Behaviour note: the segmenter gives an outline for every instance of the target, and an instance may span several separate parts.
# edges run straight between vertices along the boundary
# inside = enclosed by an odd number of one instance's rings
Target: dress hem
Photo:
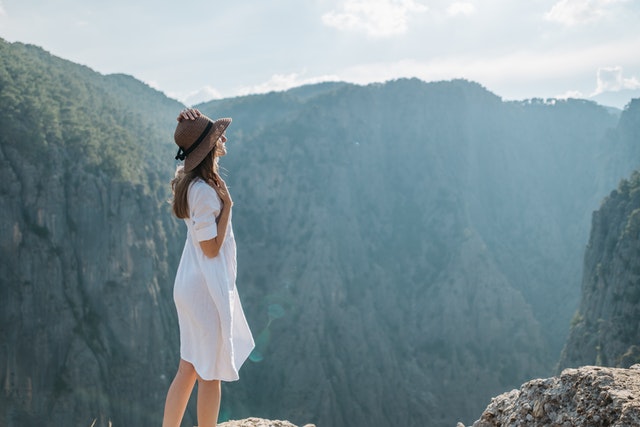
[[[239,379],[239,374],[236,374],[235,378],[231,379],[228,378],[230,377],[224,378],[221,376],[217,376],[215,375],[211,378],[206,378],[199,373],[195,363],[181,356],[181,360],[182,360],[192,365],[196,373],[199,378],[205,381],[212,381],[217,380],[225,382],[231,382],[238,381]]]

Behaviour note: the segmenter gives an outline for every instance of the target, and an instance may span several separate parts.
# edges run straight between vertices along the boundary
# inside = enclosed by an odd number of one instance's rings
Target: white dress
[[[186,241],[174,282],[174,299],[177,309],[180,333],[180,353],[182,359],[191,363],[200,377],[206,380],[236,381],[239,377],[238,371],[254,347],[254,341],[246,320],[235,285],[237,269],[236,258],[236,246],[230,219],[225,240],[218,255],[213,258],[206,258],[198,242],[212,239],[217,236],[216,218],[221,210],[221,202],[215,190],[198,177],[190,185],[188,192],[188,203],[191,216],[185,220],[188,230]]]

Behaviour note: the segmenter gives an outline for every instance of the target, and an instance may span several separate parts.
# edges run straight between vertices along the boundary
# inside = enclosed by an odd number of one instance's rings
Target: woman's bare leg
[[[182,419],[197,377],[195,370],[192,364],[181,359],[179,365],[178,370],[167,394],[162,427],[179,427]]]
[[[198,427],[216,427],[220,407],[221,395],[221,382],[218,380],[211,380],[209,381],[198,378],[197,412],[198,423]]]

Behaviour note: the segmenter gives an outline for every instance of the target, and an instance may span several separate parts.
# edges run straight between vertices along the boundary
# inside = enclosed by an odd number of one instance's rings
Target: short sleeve
[[[217,225],[216,220],[221,208],[221,203],[215,190],[203,181],[198,180],[194,182],[189,190],[188,197],[191,224],[197,241],[204,241],[212,239],[217,236]]]

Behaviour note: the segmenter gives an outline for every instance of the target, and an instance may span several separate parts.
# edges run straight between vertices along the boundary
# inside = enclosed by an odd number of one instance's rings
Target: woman
[[[177,373],[170,387],[166,398],[163,427],[179,427],[195,382],[198,381],[197,414],[199,427],[211,427],[216,425],[220,406],[221,381],[234,381],[239,378],[238,371],[254,347],[254,342],[245,318],[235,286],[236,274],[236,247],[231,224],[232,199],[225,183],[218,174],[218,159],[226,154],[226,129],[231,122],[229,117],[213,121],[195,109],[186,109],[179,114],[174,139],[179,148],[176,159],[184,161],[184,166],[179,167],[172,182],[174,214],[186,222],[188,233],[174,284],[174,299],[177,309],[180,332],[180,361]]]

